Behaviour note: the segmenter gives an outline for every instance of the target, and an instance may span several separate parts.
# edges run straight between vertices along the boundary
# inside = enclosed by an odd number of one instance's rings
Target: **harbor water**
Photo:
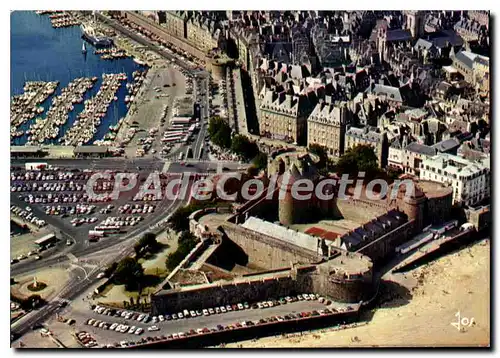
[[[132,81],[132,73],[137,70],[142,70],[145,66],[138,65],[132,58],[118,59],[107,61],[94,54],[95,47],[86,42],[87,54],[82,53],[82,33],[79,26],[56,29],[52,28],[48,15],[38,15],[33,11],[13,11],[11,15],[11,77],[10,86],[11,96],[23,93],[23,86],[26,81],[59,81],[59,85],[55,93],[40,105],[45,108],[40,117],[44,117],[49,108],[53,97],[60,94],[62,88],[66,87],[68,83],[78,77],[91,77],[95,76],[99,78],[92,89],[85,94],[84,100],[94,96],[101,86],[103,73],[127,73],[128,82]],[[111,103],[92,141],[102,139],[107,132],[110,126],[116,124],[121,117],[125,117],[127,110],[125,99],[127,92],[124,81],[116,95],[119,99]],[[69,118],[66,124],[61,127],[60,136],[70,127],[84,107],[82,103],[74,105],[74,110],[69,113]],[[13,145],[23,145],[27,140],[26,134],[13,140]],[[27,131],[35,119],[32,119],[20,126],[20,130]],[[49,141],[43,144],[57,143],[57,140]]]

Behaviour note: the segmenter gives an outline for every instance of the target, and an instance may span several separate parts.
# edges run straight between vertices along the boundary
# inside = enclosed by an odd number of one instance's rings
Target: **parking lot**
[[[121,192],[116,200],[110,198],[107,194],[111,194],[114,188],[116,171],[108,171],[110,178],[97,180],[93,187],[93,192],[101,197],[89,196],[86,185],[93,172],[87,170],[56,168],[49,168],[42,170],[27,171],[22,168],[12,169],[11,180],[11,199],[13,203],[12,211],[30,221],[42,227],[48,224],[74,237],[77,242],[84,242],[87,246],[94,242],[126,233],[149,220],[155,215],[162,214],[158,208],[168,204],[168,198],[152,195],[140,195],[140,189],[150,173],[146,172],[138,172],[137,185],[129,191]],[[180,178],[182,174],[168,174],[158,173],[161,187],[165,189],[168,183],[174,178]],[[173,191],[174,196],[179,187],[175,186]]]
[[[262,306],[264,302],[249,304],[242,304],[209,308],[206,308],[214,313],[203,312],[206,310],[191,311],[188,316],[192,314],[196,317],[186,318],[182,312],[170,315],[152,317],[148,315],[130,311],[109,309],[102,306],[77,310],[68,307],[62,315],[76,319],[75,329],[89,332],[97,341],[99,345],[119,345],[123,341],[145,342],[164,336],[182,337],[187,335],[200,334],[205,332],[228,330],[247,326],[307,317],[339,311],[348,310],[346,307],[333,309],[333,304],[315,296],[306,300],[302,294],[299,301],[296,296],[287,301],[283,298],[279,301],[273,300],[265,301],[267,307]],[[179,313],[184,317],[179,319]],[[221,312],[223,307],[226,312]],[[137,334],[137,328],[141,328]]]

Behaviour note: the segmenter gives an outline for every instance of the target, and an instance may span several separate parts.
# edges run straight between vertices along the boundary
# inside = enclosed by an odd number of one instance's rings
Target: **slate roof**
[[[432,146],[432,147],[437,149],[437,151],[442,152],[447,152],[456,149],[460,146],[460,141],[455,138],[451,138],[437,143]]]
[[[436,148],[431,147],[426,145],[420,144],[416,142],[412,142],[406,146],[405,150],[412,152],[421,154],[429,156],[435,156],[437,152]]]

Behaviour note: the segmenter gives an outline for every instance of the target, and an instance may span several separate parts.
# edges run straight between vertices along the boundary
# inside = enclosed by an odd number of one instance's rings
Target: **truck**
[[[25,163],[25,170],[41,170],[47,167],[47,163],[42,163],[38,162],[40,163]]]

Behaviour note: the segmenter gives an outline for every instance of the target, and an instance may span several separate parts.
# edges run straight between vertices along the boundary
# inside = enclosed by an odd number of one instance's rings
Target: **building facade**
[[[454,204],[458,204],[473,205],[490,196],[490,178],[489,157],[485,160],[476,162],[471,162],[458,156],[441,153],[425,160],[421,163],[420,174],[421,179],[433,181],[451,185],[453,189],[453,200]]]
[[[307,137],[307,118],[314,108],[306,95],[296,95],[264,88],[259,109],[260,115],[260,134],[263,136],[296,144],[305,144]]]
[[[351,127],[346,131],[345,140],[344,152],[358,145],[368,145],[374,148],[375,153],[377,157],[378,161],[380,167],[384,167],[387,165],[388,147],[388,142],[386,133],[374,127],[367,126],[362,128]]]
[[[315,144],[321,145],[326,148],[329,156],[338,157],[344,153],[344,143],[346,127],[350,122],[351,114],[345,102],[338,106],[323,101],[317,104],[308,119],[307,124],[307,142],[308,146]]]

